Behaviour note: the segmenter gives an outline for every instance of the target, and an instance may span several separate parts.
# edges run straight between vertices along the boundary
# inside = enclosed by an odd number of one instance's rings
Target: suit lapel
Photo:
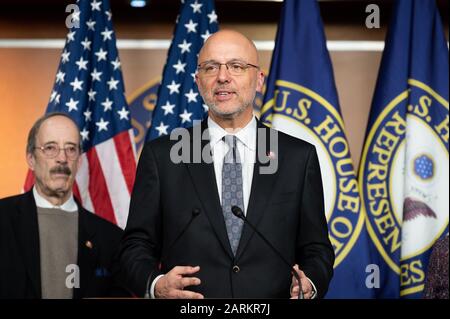
[[[206,215],[225,251],[229,254],[230,258],[234,258],[232,253],[228,238],[219,197],[213,163],[205,163],[202,158],[201,163],[195,163],[191,162],[186,164],[195,188],[201,202]],[[205,140],[201,139],[201,150],[205,150],[210,153],[209,137]],[[202,134],[207,128],[207,119],[201,122],[201,130]],[[191,150],[193,150],[193,138],[191,135]],[[195,135],[194,138],[198,138]]]
[[[20,201],[19,207],[18,226],[17,230],[18,234],[17,239],[22,250],[27,272],[31,282],[35,298],[41,298],[41,279],[40,274],[41,270],[40,265],[40,255],[39,232],[37,216],[37,209],[32,190],[23,195]]]
[[[256,159],[254,167],[253,177],[249,201],[246,216],[250,223],[257,228],[259,223],[265,212],[268,200],[271,196],[274,185],[278,176],[278,172],[282,163],[282,159],[279,153],[275,154],[271,149],[269,133],[270,129],[264,125],[258,120]],[[267,164],[262,163],[258,155],[261,150],[258,141],[261,130],[264,130],[266,134],[266,143],[262,146],[266,147],[263,153],[267,155],[271,152],[273,156],[278,156],[278,168],[274,174],[261,174],[260,170],[263,166],[267,166]],[[236,255],[236,259],[238,259],[245,249],[254,232],[248,225],[244,225],[238,249]]]
[[[95,244],[94,237],[95,239],[95,228],[90,227],[87,214],[91,214],[84,210],[77,202],[79,214],[78,231],[78,264],[80,271],[80,288],[74,289],[74,299],[79,299],[85,296],[88,290],[91,279],[95,274],[96,269],[95,269],[97,261],[98,249]]]

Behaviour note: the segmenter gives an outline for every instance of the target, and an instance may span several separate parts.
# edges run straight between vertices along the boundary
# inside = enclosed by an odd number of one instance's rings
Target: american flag
[[[180,14],[177,18],[177,23],[163,74],[162,82],[159,88],[157,103],[153,112],[152,123],[146,137],[147,141],[168,134],[177,127],[191,127],[194,120],[202,120],[205,116],[208,109],[201,98],[194,80],[197,64],[198,54],[204,42],[210,35],[218,30],[217,16],[214,7],[214,0],[187,0],[182,1]]]
[[[82,143],[82,163],[76,178],[74,193],[85,208],[123,228],[126,226],[131,191],[133,186],[136,166],[136,158],[129,110],[124,93],[124,87],[120,63],[111,18],[112,17],[108,0],[81,0],[76,3],[80,11],[75,11],[71,18],[75,25],[69,30],[46,112],[65,112],[77,123],[80,130]],[[24,187],[26,191],[32,187],[34,180],[30,171]]]

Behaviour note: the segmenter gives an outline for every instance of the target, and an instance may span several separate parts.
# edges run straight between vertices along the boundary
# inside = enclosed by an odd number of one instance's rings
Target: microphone
[[[193,208],[191,217],[189,221],[183,229],[178,235],[167,250],[167,253],[160,260],[160,264],[163,264],[166,260],[170,253],[172,249],[179,240],[187,230],[195,218],[200,214],[201,210],[198,208]],[[146,299],[150,299],[150,281],[154,272],[154,269],[150,274],[147,279],[145,293],[144,298]]]
[[[266,238],[263,234],[259,232],[257,228],[250,222],[248,220],[244,214],[241,208],[237,206],[232,206],[231,210],[234,215],[239,218],[243,220],[246,224],[250,226],[254,232],[258,234],[258,235],[280,258],[289,268],[294,276],[297,280],[299,284],[299,292],[298,299],[304,299],[304,295],[302,289],[302,285],[298,274],[293,267],[283,256]]]

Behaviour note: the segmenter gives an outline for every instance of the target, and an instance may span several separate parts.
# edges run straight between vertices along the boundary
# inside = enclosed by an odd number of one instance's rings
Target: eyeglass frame
[[[62,148],[56,143],[48,143],[43,146],[35,146],[34,149],[39,149],[42,153],[47,159],[52,159],[58,157],[61,152],[61,150],[64,150],[64,153],[67,158],[71,160],[75,160],[81,153],[81,148],[79,145],[75,144],[70,144],[70,146],[62,147]],[[50,145],[56,147],[57,151],[55,155],[54,156],[50,156],[44,152],[46,146],[50,146]],[[77,150],[77,154],[73,157],[68,155],[67,151],[68,147],[73,147]]]
[[[249,63],[239,60],[231,60],[225,63],[220,63],[216,61],[206,61],[201,63],[197,65],[197,70],[200,71],[205,69],[201,66],[208,63],[210,63],[218,66],[217,70],[218,70],[216,74],[211,74],[207,75],[205,72],[204,74],[208,76],[213,76],[217,75],[220,71],[222,65],[225,65],[228,72],[233,75],[240,75],[244,74],[247,69],[251,67],[258,69],[256,70],[260,70],[260,66],[259,66]],[[244,71],[244,73],[240,74],[232,74],[232,72],[230,72],[229,64],[233,64],[231,63],[242,63],[243,66],[245,66]]]

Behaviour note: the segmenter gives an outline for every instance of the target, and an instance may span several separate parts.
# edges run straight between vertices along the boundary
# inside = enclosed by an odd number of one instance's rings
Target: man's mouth
[[[232,97],[234,93],[233,91],[225,90],[216,90],[214,94],[216,98],[220,101],[224,101],[229,99],[232,98]]]

